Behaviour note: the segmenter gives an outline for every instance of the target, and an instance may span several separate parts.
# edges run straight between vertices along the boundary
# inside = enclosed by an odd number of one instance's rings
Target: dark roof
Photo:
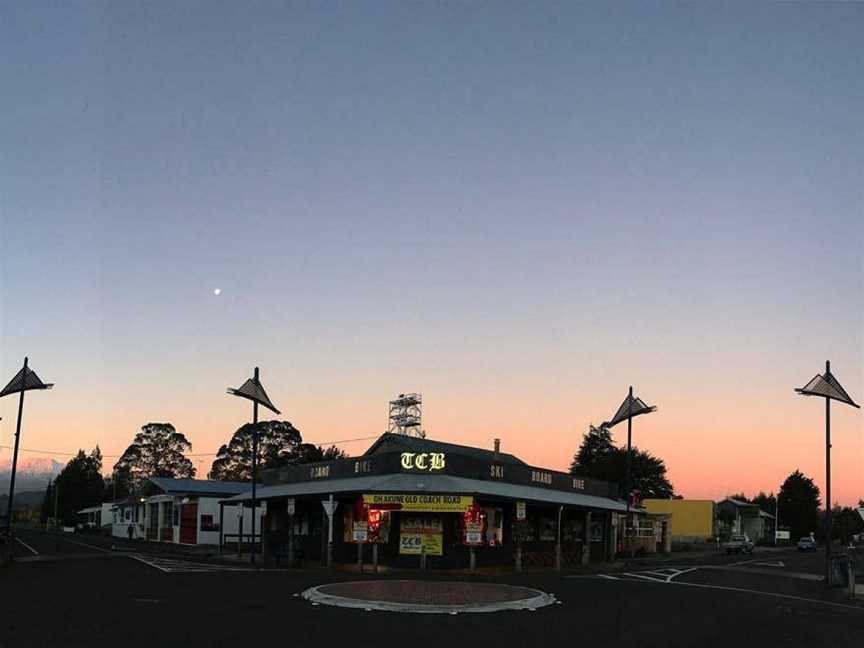
[[[499,463],[525,465],[525,462],[511,454],[499,452],[496,460],[494,451],[485,449],[432,440],[427,438],[410,437],[405,435],[389,433],[384,433],[363,455],[379,454],[390,451],[433,452],[440,452],[464,455],[485,461],[495,461]]]
[[[251,484],[247,482],[240,482],[209,480],[183,479],[160,477],[153,477],[148,480],[167,494],[192,494],[218,496],[236,495],[251,489]]]

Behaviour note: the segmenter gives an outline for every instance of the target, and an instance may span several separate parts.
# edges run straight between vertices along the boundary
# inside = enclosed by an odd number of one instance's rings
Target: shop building
[[[473,552],[477,566],[513,564],[517,548],[521,548],[522,565],[580,564],[609,558],[621,548],[618,529],[623,527],[624,503],[617,498],[619,485],[529,465],[515,456],[501,451],[497,444],[490,450],[389,433],[382,435],[363,455],[348,459],[286,467],[263,472],[256,499],[266,503],[267,512],[262,527],[262,549],[266,558],[286,557],[290,550],[296,561],[327,562],[329,523],[324,504],[331,500],[336,504],[332,520],[334,562],[355,563],[361,550],[369,563],[373,547],[380,564],[407,567],[418,567],[421,555],[429,567],[467,567]],[[232,514],[227,509],[250,504],[251,492],[222,500],[223,518]]]
[[[125,500],[115,502],[112,509],[112,536],[137,539],[159,542],[194,545],[219,545],[226,536],[235,538],[245,526],[247,534],[252,524],[252,509],[234,511],[227,517],[222,516],[223,511],[219,504],[221,499],[250,490],[249,482],[238,482],[154,477],[149,479],[139,491]],[[258,508],[258,529],[266,509]]]
[[[649,514],[663,514],[668,515],[672,542],[689,543],[699,543],[714,542],[716,534],[716,506],[712,500],[675,499],[656,499],[651,498],[642,500],[642,505]]]

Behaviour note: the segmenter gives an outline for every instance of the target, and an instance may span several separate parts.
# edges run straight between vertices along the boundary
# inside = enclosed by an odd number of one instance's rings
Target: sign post
[[[524,530],[522,525],[526,518],[526,503],[523,501],[516,501],[516,511],[517,525],[519,529],[517,540],[516,555],[516,572],[522,572],[522,549]]]
[[[294,528],[293,517],[295,513],[295,498],[288,498],[286,507],[289,523],[289,534],[288,557],[288,565],[291,569],[294,565],[294,552],[293,529]]]
[[[322,500],[321,502],[326,514],[328,518],[328,533],[327,556],[327,567],[332,568],[333,550],[333,516],[338,506],[338,502],[334,502],[332,493],[327,500]]]

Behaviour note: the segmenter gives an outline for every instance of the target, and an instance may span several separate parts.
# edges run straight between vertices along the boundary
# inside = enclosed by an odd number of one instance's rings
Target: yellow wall
[[[662,513],[671,515],[671,533],[673,537],[690,537],[707,539],[713,535],[714,517],[714,502],[709,500],[644,499],[643,506],[648,513]]]

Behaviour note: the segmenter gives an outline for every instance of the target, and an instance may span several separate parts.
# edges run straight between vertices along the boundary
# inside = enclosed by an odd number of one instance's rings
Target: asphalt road
[[[36,533],[21,533],[31,556],[0,572],[0,646],[243,646],[266,645],[276,642],[302,646],[322,645],[383,646],[534,646],[576,644],[619,646],[861,646],[864,641],[864,601],[851,601],[834,592],[828,595],[821,583],[801,575],[819,573],[818,557],[782,553],[632,566],[594,575],[535,573],[475,579],[531,586],[555,594],[563,603],[538,610],[450,616],[369,612],[312,605],[293,595],[310,586],[341,580],[357,580],[359,575],[321,571],[251,571],[240,565],[219,565],[198,560],[143,554],[135,558],[89,543],[86,537],[55,538]],[[429,574],[425,578],[469,580],[467,576]]]

